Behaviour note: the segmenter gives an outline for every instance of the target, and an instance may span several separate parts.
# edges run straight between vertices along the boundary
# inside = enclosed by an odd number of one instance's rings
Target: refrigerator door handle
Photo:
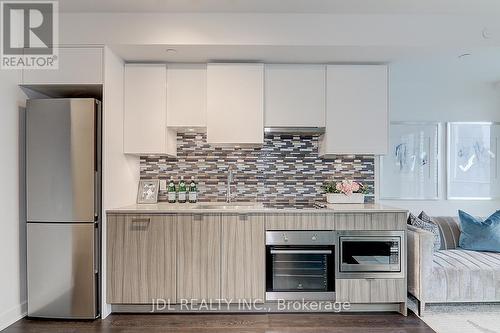
[[[95,186],[94,193],[94,217],[96,221],[97,221],[100,215],[100,192],[101,186],[100,182],[101,180],[99,171],[95,171],[94,174],[94,188]]]

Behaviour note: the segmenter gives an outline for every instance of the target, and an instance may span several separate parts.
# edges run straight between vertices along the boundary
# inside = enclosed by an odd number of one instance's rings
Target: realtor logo
[[[58,60],[57,48],[53,46],[58,44],[58,30],[57,1],[0,1],[1,9],[1,69],[58,69]]]

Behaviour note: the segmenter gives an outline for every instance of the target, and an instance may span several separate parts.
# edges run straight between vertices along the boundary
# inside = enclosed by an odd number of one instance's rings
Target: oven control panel
[[[335,245],[336,235],[334,231],[266,231],[266,245]]]

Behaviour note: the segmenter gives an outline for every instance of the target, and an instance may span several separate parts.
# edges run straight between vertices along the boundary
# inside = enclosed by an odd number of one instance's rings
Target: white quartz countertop
[[[288,207],[286,206],[278,208],[265,206],[261,204],[238,203],[234,202],[228,205],[221,203],[208,203],[204,202],[196,203],[176,203],[174,204],[164,202],[155,204],[136,204],[114,209],[107,210],[107,213],[116,214],[154,214],[177,213],[225,213],[229,214],[256,213],[333,213],[378,212],[406,212],[406,210],[377,204],[326,204],[324,208],[296,208],[292,206]]]

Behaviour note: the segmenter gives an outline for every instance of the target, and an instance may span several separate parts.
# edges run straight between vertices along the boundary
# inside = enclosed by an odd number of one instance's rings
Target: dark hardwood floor
[[[407,318],[399,314],[384,313],[380,314],[192,314],[114,314],[104,320],[88,321],[61,321],[22,319],[2,332],[8,333],[31,332],[43,333],[104,332],[114,333],[121,332],[180,332],[185,333],[198,332],[221,333],[350,333],[356,332],[387,333],[430,333],[435,332],[411,312]]]

